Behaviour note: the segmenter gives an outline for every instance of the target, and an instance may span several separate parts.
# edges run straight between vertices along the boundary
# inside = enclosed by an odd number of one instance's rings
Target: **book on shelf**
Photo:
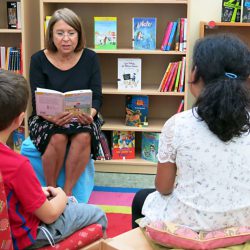
[[[167,42],[164,46],[164,51],[169,51],[171,48],[174,38],[174,37],[176,30],[177,26],[177,22],[173,22],[172,28],[170,33],[169,38]]]
[[[102,131],[100,131],[100,136],[99,151],[97,155],[97,159],[100,160],[110,160],[112,158],[110,149],[109,145],[108,140],[104,132]]]
[[[117,81],[118,85],[118,90],[127,91],[140,91],[141,89],[141,59],[139,58],[118,58],[118,77]]]
[[[171,31],[173,26],[173,22],[171,20],[170,23],[169,21],[165,30],[161,46],[161,50],[163,50],[164,52],[165,48],[165,47],[168,42]]]
[[[6,47],[2,46],[0,46],[0,68],[2,69],[6,69]]]
[[[21,146],[23,142],[25,139],[25,130],[24,126],[20,126],[20,127],[13,131],[13,139],[14,151],[19,152],[20,152],[21,148]]]
[[[58,91],[47,89],[42,88],[38,88],[35,92],[36,105],[36,109],[37,115],[43,115],[54,116],[63,112],[72,112],[75,116],[83,112],[89,114],[91,113],[92,101],[92,92],[90,89],[80,90],[69,91],[63,93]]]
[[[117,17],[94,17],[94,45],[95,49],[101,49],[108,50],[117,49]]]
[[[141,147],[141,158],[146,160],[149,161],[157,163],[158,161],[157,155],[158,153],[158,149],[159,139],[160,133],[156,132],[142,132]]]
[[[21,29],[22,28],[22,24],[21,11],[21,2],[18,1],[17,4],[17,29]]]
[[[179,113],[183,111],[184,111],[184,99],[182,99],[178,107],[177,112],[178,113]]]
[[[17,73],[22,74],[22,61],[21,52],[21,48],[11,47],[1,47],[1,68]],[[5,66],[4,64],[5,62]]]
[[[44,23],[44,34],[46,34],[47,28],[50,20],[52,16],[48,16],[48,14],[45,18]]]
[[[241,0],[222,0],[222,6],[221,21],[224,22],[240,22],[241,18]]]
[[[180,30],[181,22],[181,18],[178,18],[177,21],[177,25],[175,39],[175,51],[179,51],[180,47],[179,48],[180,42]]]
[[[17,23],[18,25],[17,9],[17,1],[7,1],[7,16],[8,28],[11,29],[16,29],[18,28]]]
[[[186,57],[184,57],[186,56],[182,57],[182,62],[180,75],[180,79],[178,88],[178,92],[184,92],[185,75],[186,65]]]
[[[128,126],[140,127],[144,127],[148,126],[148,110],[149,100],[148,96],[134,95],[127,95],[126,98],[126,106],[125,125]]]
[[[250,23],[250,0],[242,0],[242,22],[249,23]]]
[[[132,20],[132,45],[133,49],[140,50],[155,50],[156,48],[156,39],[157,21],[156,17],[133,17]]]
[[[129,159],[134,159],[135,157],[135,132],[133,131],[113,131],[112,134],[112,159],[124,159],[122,160]]]

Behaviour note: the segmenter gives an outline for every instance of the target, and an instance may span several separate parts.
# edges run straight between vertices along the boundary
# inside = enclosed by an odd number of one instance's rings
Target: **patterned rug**
[[[108,219],[108,223],[107,234],[109,238],[111,238],[128,231],[132,229],[131,224],[131,206],[135,193],[140,189],[134,188],[109,187],[99,186],[95,186],[88,203],[97,205],[103,209],[106,213]]]

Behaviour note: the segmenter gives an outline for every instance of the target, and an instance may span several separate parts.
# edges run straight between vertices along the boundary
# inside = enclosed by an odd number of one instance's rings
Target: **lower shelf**
[[[156,169],[157,164],[152,162],[151,162],[141,159],[135,158],[137,159],[121,160],[99,160],[95,161],[95,170],[98,172],[106,172],[121,173],[125,173],[150,174],[156,174]]]

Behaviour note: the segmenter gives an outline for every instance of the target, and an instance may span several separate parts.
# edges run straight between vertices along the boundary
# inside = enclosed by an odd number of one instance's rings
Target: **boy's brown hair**
[[[29,94],[27,82],[23,76],[21,75],[10,72],[11,71],[0,70],[0,132],[10,126],[14,119],[20,115],[20,114],[26,110]]]

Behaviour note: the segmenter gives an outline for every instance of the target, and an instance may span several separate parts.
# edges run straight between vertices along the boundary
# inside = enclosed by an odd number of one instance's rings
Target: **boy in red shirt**
[[[23,76],[12,73],[8,71],[0,70],[0,156],[1,160],[0,167],[0,172],[2,173],[7,199],[9,216],[14,249],[37,248],[51,243],[60,241],[76,231],[86,226],[94,223],[98,223],[102,225],[104,232],[107,225],[107,220],[105,215],[102,210],[95,206],[81,203],[78,204],[68,200],[67,196],[61,188],[47,187],[42,188],[28,159],[10,149],[6,144],[7,140],[12,132],[20,126],[24,117],[29,94],[26,81]]]

